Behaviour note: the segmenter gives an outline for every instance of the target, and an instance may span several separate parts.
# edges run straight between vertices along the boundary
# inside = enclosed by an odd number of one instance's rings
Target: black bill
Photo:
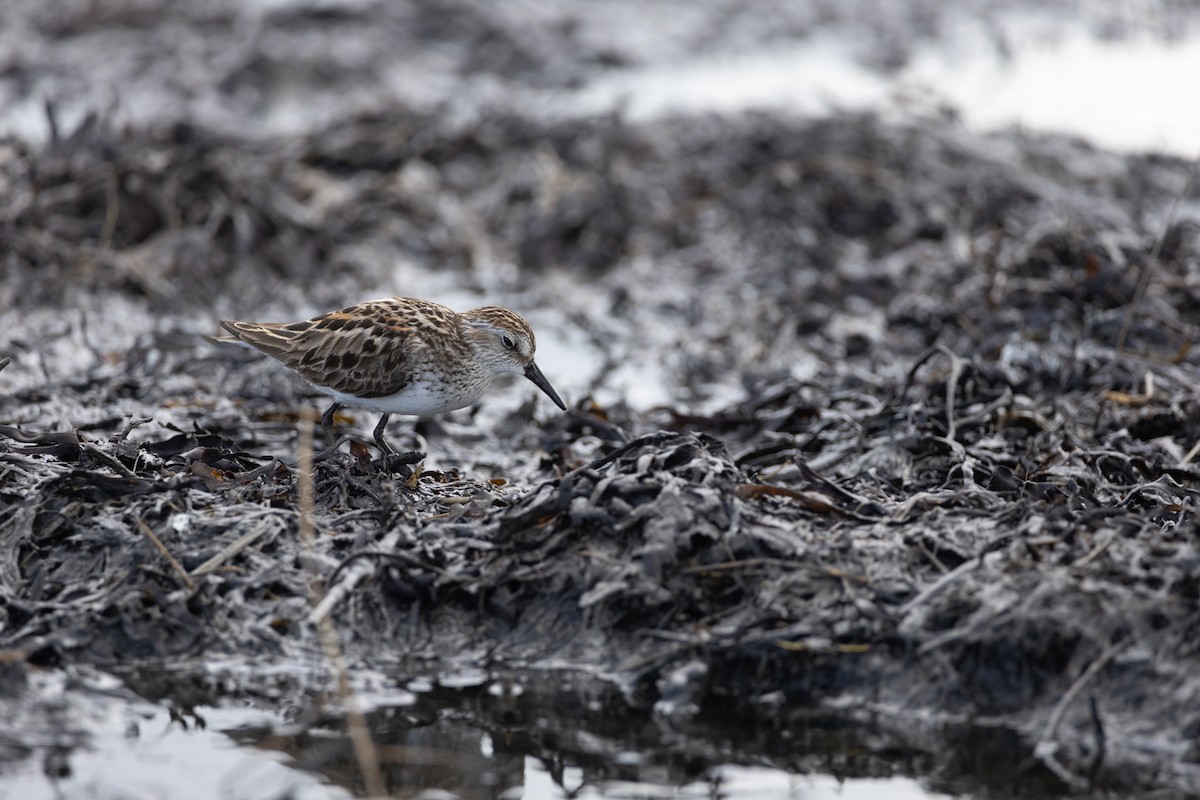
[[[565,411],[566,407],[564,403],[537,366],[536,363],[530,363],[524,372],[525,376],[548,395],[559,408]]]

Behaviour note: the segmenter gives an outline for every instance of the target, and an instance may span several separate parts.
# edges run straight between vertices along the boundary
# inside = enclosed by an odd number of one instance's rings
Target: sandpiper
[[[392,297],[360,303],[304,321],[289,323],[261,323],[224,320],[219,323],[233,335],[216,339],[253,348],[283,363],[314,387],[335,400],[320,418],[329,437],[335,412],[345,405],[383,413],[373,435],[378,448],[387,456],[394,452],[383,436],[390,414],[425,415],[466,407],[481,398],[496,376],[506,372],[524,375],[549,396],[561,410],[567,408],[534,361],[535,337],[526,320],[508,309],[490,306],[459,313],[437,303],[404,297]]]

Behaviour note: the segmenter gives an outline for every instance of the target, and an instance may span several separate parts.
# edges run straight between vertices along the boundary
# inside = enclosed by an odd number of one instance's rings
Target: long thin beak
[[[524,375],[538,387],[543,390],[560,409],[565,411],[566,407],[564,403],[545,377],[536,364],[531,362],[524,372]]]

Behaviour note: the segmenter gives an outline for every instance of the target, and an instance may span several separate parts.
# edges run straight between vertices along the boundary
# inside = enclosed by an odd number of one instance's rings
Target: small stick
[[[238,554],[266,532],[266,526],[243,536],[220,552],[190,572],[192,577],[200,577],[214,571],[227,561]]]
[[[1097,674],[1133,641],[1133,637],[1129,636],[1112,645],[1097,658],[1071,686],[1063,696],[1054,710],[1038,744],[1039,748],[1051,746],[1067,709],[1078,694]]]
[[[143,480],[127,467],[116,458],[104,452],[91,443],[87,443],[83,447],[84,452],[99,462],[125,477],[141,480]]]
[[[943,575],[902,606],[899,611],[903,619],[911,614],[913,610],[922,605],[945,590],[948,586],[960,579],[970,572],[989,566],[989,562],[993,562],[1003,557],[1001,553],[994,551],[985,554],[979,558],[973,558],[964,562],[949,572]]]
[[[1073,563],[1072,567],[1080,567],[1085,566],[1097,557],[1112,544],[1117,535],[1113,533],[1108,536],[1100,543],[1093,548],[1090,552]]]
[[[1200,440],[1198,440],[1196,444],[1191,448],[1181,461],[1181,466],[1188,464],[1198,455],[1200,455]]]
[[[1097,751],[1096,757],[1098,759],[1103,756],[1105,749],[1107,739],[1102,719],[1099,714],[1098,704],[1094,695],[1089,697],[1090,712]]]
[[[316,627],[325,656],[336,677],[338,694],[344,708],[347,730],[359,765],[367,795],[376,798],[386,797],[387,793],[383,779],[378,750],[372,738],[363,712],[349,680],[337,634],[330,618],[326,615],[317,620]],[[300,423],[298,494],[300,516],[299,535],[301,545],[310,553],[315,552],[314,495],[312,474],[313,462],[313,437],[315,412],[307,408]],[[316,559],[308,558],[310,577],[309,585],[310,603],[315,608],[319,606],[321,593],[319,577],[316,573]]]
[[[156,547],[190,590],[196,585],[187,572],[173,556],[154,532],[142,518],[137,517],[134,522],[143,533]]]
[[[950,374],[947,381],[945,395],[947,422],[947,432],[945,438],[951,442],[956,442],[956,424],[954,414],[954,409],[958,383],[961,378],[964,367],[964,360],[947,347],[943,345],[935,345],[923,353],[911,366],[906,376],[905,381],[900,393],[901,400],[905,397],[919,369],[936,354],[940,353],[946,356],[950,361]]]
[[[1200,155],[1193,162],[1191,171],[1180,194],[1176,196],[1147,262],[1141,273],[1134,295],[1126,312],[1116,344],[1117,352],[1124,351],[1127,338],[1132,325],[1133,317],[1142,301],[1158,260],[1166,237],[1176,218],[1182,200],[1187,195],[1200,167]]]
[[[346,573],[342,579],[331,586],[323,598],[314,604],[307,618],[311,624],[319,624],[329,617],[335,607],[348,595],[352,592],[363,579],[375,574],[375,565],[366,557],[375,554],[369,551],[354,554],[344,561],[331,577],[331,581],[336,578],[339,572]],[[380,556],[401,560],[407,555],[395,549],[400,537],[400,531],[398,527],[387,534],[379,543]],[[440,571],[414,558],[419,566],[435,571]],[[351,559],[361,559],[363,563],[347,567]]]

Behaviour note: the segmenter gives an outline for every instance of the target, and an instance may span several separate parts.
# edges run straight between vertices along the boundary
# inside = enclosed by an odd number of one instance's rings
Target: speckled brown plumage
[[[389,450],[381,434],[390,413],[422,415],[464,407],[479,399],[497,375],[506,372],[523,374],[536,384],[561,408],[566,408],[534,362],[535,337],[527,322],[514,312],[498,307],[483,307],[459,314],[440,304],[410,298],[388,298],[361,303],[304,321],[290,323],[220,322],[233,336],[218,339],[244,344],[281,362],[310,384],[334,398],[334,406],[322,417],[328,427],[335,409],[346,404],[384,413],[375,437],[382,450]]]

